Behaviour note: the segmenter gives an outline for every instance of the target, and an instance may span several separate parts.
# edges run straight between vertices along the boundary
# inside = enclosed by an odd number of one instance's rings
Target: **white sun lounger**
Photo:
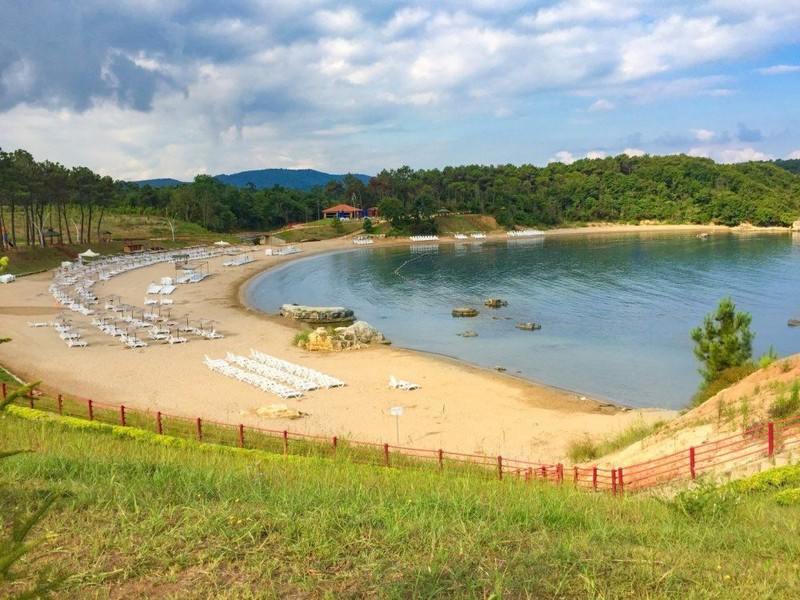
[[[418,384],[415,384],[401,379],[397,379],[394,375],[391,375],[389,379],[389,387],[395,389],[412,390],[421,388]]]

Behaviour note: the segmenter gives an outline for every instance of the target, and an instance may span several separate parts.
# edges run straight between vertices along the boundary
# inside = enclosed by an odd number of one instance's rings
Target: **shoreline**
[[[300,244],[303,252],[284,256],[264,256],[263,247],[254,247],[255,261],[241,267],[223,267],[221,258],[208,260],[211,277],[201,283],[180,285],[174,294],[173,317],[215,320],[224,340],[193,339],[186,345],[151,344],[147,349],[126,349],[115,339],[104,335],[89,324],[91,318],[68,312],[89,344],[87,348],[68,348],[52,328],[30,328],[27,321],[57,320],[61,311],[48,290],[52,274],[29,275],[0,288],[0,310],[4,335],[14,341],[0,346],[0,364],[27,380],[44,379],[44,388],[78,397],[185,416],[309,434],[331,435],[372,442],[388,442],[406,446],[509,457],[540,462],[563,462],[569,443],[587,436],[597,439],[617,433],[641,418],[646,422],[674,418],[675,411],[631,408],[557,388],[436,353],[386,346],[334,353],[313,353],[294,347],[291,342],[298,329],[284,319],[252,308],[245,299],[248,286],[254,278],[282,264],[328,252],[361,249],[348,238]],[[223,358],[227,351],[247,355],[250,347],[346,380],[348,386],[306,393],[300,400],[283,400],[207,370],[202,357]],[[159,264],[134,270],[95,284],[94,291],[100,299],[114,294],[126,303],[140,306],[147,284],[175,269],[172,265]],[[586,227],[546,232],[544,236],[698,232],[760,233],[764,230],[734,230],[722,227],[650,225]],[[307,417],[289,422],[255,415],[256,408],[281,403],[305,412]],[[420,384],[421,388],[412,392],[388,389],[390,374]],[[389,409],[393,406],[404,406],[399,439]],[[408,239],[376,240],[375,245],[411,245]],[[509,239],[504,235],[493,235],[486,240]],[[438,242],[456,242],[451,237]]]

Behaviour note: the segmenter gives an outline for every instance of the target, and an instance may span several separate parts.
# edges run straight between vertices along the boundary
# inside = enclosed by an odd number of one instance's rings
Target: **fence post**
[[[283,453],[285,457],[288,453],[288,431],[284,430],[282,435],[283,437]]]
[[[438,467],[439,473],[443,473],[443,450],[440,448],[438,451]]]
[[[620,493],[624,493],[623,471],[623,468],[618,468],[618,488]]]
[[[198,442],[202,442],[202,429],[201,418],[198,417],[196,420],[196,426],[197,438]]]
[[[768,454],[769,458],[774,458],[774,422],[768,422]]]
[[[693,446],[689,448],[689,460],[690,476],[693,481],[696,477],[695,464],[695,447]]]
[[[90,421],[93,421],[93,403],[91,399],[88,399],[87,403],[88,409],[88,417]]]
[[[120,405],[120,423],[122,427],[126,427],[126,418],[125,409],[124,405]]]
[[[563,464],[559,463],[557,465],[557,481],[559,484],[563,484],[564,479]]]
[[[612,469],[612,492],[616,497],[617,491],[617,469]]]
[[[574,488],[578,489],[576,488],[578,487],[579,471],[577,465],[572,468],[574,469],[573,482]]]
[[[161,435],[163,434],[162,421],[162,415],[160,411],[158,411],[156,417],[157,432],[160,436]]]
[[[239,446],[242,448],[246,447],[245,446],[244,433],[244,426],[243,424],[239,424]]]
[[[596,493],[598,486],[598,471],[597,466],[594,466],[592,470],[592,483],[593,489]]]
[[[384,443],[384,464],[387,468],[389,465],[389,445],[388,443]]]
[[[333,436],[332,441],[332,446],[334,454],[335,456],[337,452],[338,438],[337,436]]]
[[[503,456],[499,455],[497,456],[498,476],[499,480],[502,480],[503,476],[503,464],[502,457]]]
[[[33,409],[34,407],[34,402],[33,389],[28,393],[30,393],[29,398],[29,408]]]
[[[63,403],[62,394],[58,394],[57,399],[58,411],[59,415],[63,415]]]

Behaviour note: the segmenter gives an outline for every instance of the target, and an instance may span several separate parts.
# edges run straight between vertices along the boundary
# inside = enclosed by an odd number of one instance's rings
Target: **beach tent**
[[[221,241],[214,242],[214,245],[221,246],[229,246],[230,244],[230,243],[225,241],[219,240]]]
[[[90,249],[86,249],[88,250],[84,252],[79,254],[79,256],[86,258],[94,258],[100,256],[100,254],[95,252]]]

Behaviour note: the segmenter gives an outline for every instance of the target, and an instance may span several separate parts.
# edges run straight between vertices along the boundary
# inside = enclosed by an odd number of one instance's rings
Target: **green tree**
[[[699,370],[707,384],[711,383],[726,369],[743,365],[752,359],[752,341],[754,334],[750,331],[751,315],[746,312],[737,312],[735,304],[729,296],[720,300],[716,313],[706,315],[702,327],[697,327],[692,330],[690,336],[695,343],[694,354],[705,366]]]

